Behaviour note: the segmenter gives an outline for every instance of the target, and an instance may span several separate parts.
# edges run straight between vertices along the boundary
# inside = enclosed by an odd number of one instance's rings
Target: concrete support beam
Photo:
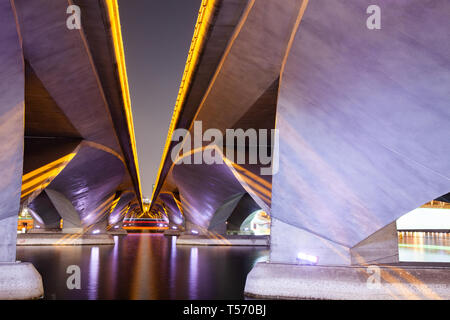
[[[115,245],[114,238],[109,234],[94,234],[86,233],[88,234],[78,233],[73,234],[57,233],[28,233],[26,234],[19,234],[17,238],[17,245],[20,246],[67,246],[90,245]]]
[[[0,262],[15,262],[15,248],[17,224],[17,217],[19,213],[23,162],[24,131],[23,127],[24,119],[24,72],[22,51],[17,30],[14,11],[9,1],[1,1],[0,6],[0,43],[2,43],[0,50],[0,166],[2,170],[1,179],[2,186],[0,192]]]
[[[0,156],[1,180],[2,186],[0,190],[0,299],[30,299],[43,297],[43,288],[41,276],[30,263],[16,263],[16,249],[17,221],[20,205],[23,163],[24,133],[24,70],[22,50],[15,18],[15,10],[11,5],[11,1],[0,1],[0,61]]]
[[[226,223],[229,218],[242,198],[246,194],[242,193],[238,193],[225,201],[216,211],[213,216],[209,224],[208,230],[222,235],[226,235],[227,227]]]
[[[16,240],[17,234],[18,216],[13,216],[0,220],[0,262],[14,262],[16,257]]]
[[[82,227],[81,220],[77,212],[70,201],[61,193],[47,188],[45,191],[53,205],[63,220],[63,233],[71,233],[82,232]]]

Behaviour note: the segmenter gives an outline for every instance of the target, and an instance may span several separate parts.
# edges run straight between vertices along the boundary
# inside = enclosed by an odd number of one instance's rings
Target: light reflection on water
[[[126,237],[119,237],[114,246],[75,246],[57,247],[53,246],[33,247],[17,247],[17,260],[32,262],[43,277],[46,299],[242,299],[247,274],[256,263],[267,260],[269,249],[259,247],[209,247],[175,246],[176,238],[153,234],[131,234]],[[432,234],[410,233],[399,237],[400,261],[439,262],[450,262],[450,234]],[[69,265],[78,265],[81,270],[81,290],[67,290],[66,281],[69,275],[66,271]]]
[[[450,262],[450,233],[424,232],[401,232],[399,235],[399,257],[400,261],[411,262]]]
[[[31,247],[17,247],[17,260],[32,262],[43,278],[46,299],[243,299],[243,293],[246,277],[256,261],[264,259],[269,253],[267,248],[255,247],[209,247],[175,246],[175,238],[156,234],[132,234],[120,238],[113,246],[73,246],[57,247],[53,246]],[[66,281],[69,275],[65,271],[69,265],[78,265],[81,270],[81,290],[67,290]]]
[[[90,261],[89,272],[89,285],[88,287],[89,299],[93,300],[97,298],[97,294],[98,282],[99,268],[100,270],[99,259],[99,247],[95,246],[94,245],[91,249]]]

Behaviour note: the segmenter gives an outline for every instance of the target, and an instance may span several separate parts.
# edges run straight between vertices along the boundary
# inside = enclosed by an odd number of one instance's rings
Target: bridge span
[[[106,235],[107,231],[119,229],[124,216],[142,211],[139,171],[118,10],[116,1],[73,1],[84,13],[81,28],[68,28],[68,2],[51,0],[35,1],[0,1],[0,125],[0,161],[2,186],[0,193],[0,277],[16,277],[17,289],[1,285],[0,298],[35,298],[43,295],[41,278],[29,263],[15,263],[18,213],[24,210],[33,216],[35,223],[32,231],[54,235],[59,234],[58,241],[70,241],[93,233]]]
[[[230,232],[229,224],[245,195],[248,202],[246,216],[259,209],[271,215],[270,263],[258,264],[248,276],[246,290],[249,295],[271,297],[348,298],[347,291],[341,287],[341,277],[348,279],[348,288],[358,289],[365,298],[411,297],[418,289],[405,280],[405,274],[414,278],[422,272],[424,276],[423,282],[438,290],[443,275],[431,280],[440,271],[425,269],[399,269],[398,241],[396,219],[438,197],[445,202],[450,188],[450,139],[449,79],[450,49],[448,36],[450,3],[439,0],[424,8],[422,1],[381,2],[382,25],[380,30],[367,27],[369,1],[245,0],[204,1],[197,25],[153,194],[151,211],[166,211],[173,225],[187,233],[207,237],[226,237]],[[387,284],[394,288],[399,282],[412,295],[366,289],[367,266],[382,265],[382,274],[393,280]],[[272,155],[272,175],[261,175],[263,163],[237,163],[236,158],[227,157],[230,148],[247,156],[268,144]],[[259,138],[241,146],[227,136],[227,129],[277,129],[280,137],[267,141]],[[204,137],[210,129],[220,130],[223,138],[195,140],[198,134]],[[190,163],[184,159],[206,159],[205,152],[222,161]],[[181,143],[181,133],[192,138]],[[320,266],[298,266],[306,263]]]

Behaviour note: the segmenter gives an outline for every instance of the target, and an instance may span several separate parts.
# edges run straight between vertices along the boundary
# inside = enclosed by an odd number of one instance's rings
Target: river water
[[[247,274],[257,262],[266,260],[269,253],[268,248],[254,247],[235,247],[175,246],[175,237],[168,237],[158,234],[130,234],[125,237],[115,237],[116,242],[115,246],[67,246],[17,247],[17,260],[32,262],[43,278],[45,294],[45,299],[242,299]],[[427,261],[450,262],[450,236],[410,234],[400,238],[400,259],[404,261]],[[69,276],[67,269],[71,265],[80,266],[81,288],[69,290],[66,283]]]

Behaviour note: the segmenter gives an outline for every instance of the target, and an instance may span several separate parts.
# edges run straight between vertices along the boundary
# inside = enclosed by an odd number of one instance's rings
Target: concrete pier
[[[229,235],[215,238],[205,237],[207,236],[186,235],[182,235],[177,238],[176,245],[192,245],[215,246],[269,246],[269,236],[237,236],[239,235],[231,236]]]
[[[180,230],[169,229],[164,232],[165,237],[166,236],[180,236],[182,233],[182,231]]]
[[[446,264],[429,266],[407,265],[398,264],[384,265],[350,266],[314,266],[268,263],[258,263],[248,275],[245,290],[247,296],[259,298],[282,299],[330,299],[334,300],[349,299],[376,300],[435,299],[450,299],[450,265]]]
[[[38,299],[43,297],[44,293],[42,279],[40,275],[31,263],[21,262],[12,262],[10,263],[0,263],[0,300],[19,300]]]
[[[115,244],[113,236],[109,234],[84,234],[54,233],[31,233],[27,234],[19,234],[17,237],[17,246],[43,246],[52,245],[67,246],[76,245],[113,245]]]

